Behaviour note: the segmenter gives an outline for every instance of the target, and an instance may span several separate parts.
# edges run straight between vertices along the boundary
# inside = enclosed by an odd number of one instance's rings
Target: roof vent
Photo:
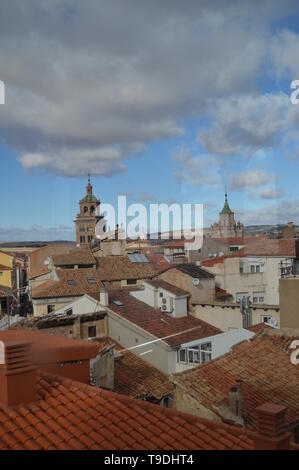
[[[32,365],[31,348],[31,343],[27,342],[21,342],[17,341],[5,342],[0,341],[0,403],[6,406],[11,406],[35,401],[37,396],[36,387],[37,382],[36,377],[36,367]]]

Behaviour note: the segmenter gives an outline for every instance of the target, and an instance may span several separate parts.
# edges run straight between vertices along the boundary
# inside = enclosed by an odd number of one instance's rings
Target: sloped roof
[[[174,264],[173,269],[177,269],[185,274],[189,275],[193,278],[204,279],[214,279],[215,275],[211,273],[194,264],[190,263],[184,263],[182,264],[175,265]]]
[[[86,341],[78,340],[59,335],[53,335],[39,331],[20,329],[13,329],[2,331],[0,331],[0,341],[6,342],[29,341],[32,345],[32,355],[34,359],[34,363],[39,365],[45,362],[53,362],[69,360],[88,359],[96,356],[99,350],[99,346],[95,343]]]
[[[86,266],[92,265],[96,265],[96,259],[92,254],[89,249],[77,249],[70,252],[71,253],[63,254],[56,254],[51,256],[54,266],[64,266],[81,265],[81,266],[88,265]]]
[[[254,445],[251,434],[242,429],[182,413],[172,409],[168,409],[126,396],[39,371],[38,376],[38,399],[35,403],[0,409],[0,449],[9,449],[78,450],[82,449],[107,450],[131,450],[146,449],[150,450],[221,449],[237,449],[242,450],[253,449]]]
[[[98,263],[97,270],[100,278],[104,281],[117,281],[129,279],[145,279],[154,277],[158,272],[150,262],[140,263],[135,263],[131,262],[127,255],[124,256],[109,256],[98,258]]]
[[[124,351],[122,346],[109,338],[103,338],[105,339],[94,340],[104,346],[115,344],[115,351],[120,353],[115,355],[114,366],[114,391],[140,399],[154,399],[159,401],[163,398],[171,394],[174,390],[174,386],[170,381],[168,377],[137,355],[127,350]],[[122,354],[118,351],[123,351]]]
[[[80,268],[76,269],[57,269],[56,273],[58,277],[59,281],[52,280],[46,281],[32,289],[32,298],[38,298],[63,297],[78,296],[90,293],[99,292],[102,285],[101,279],[97,270],[93,268]],[[92,279],[95,280],[95,284],[87,281]]]
[[[75,243],[52,243],[30,252],[29,258],[29,262],[28,279],[32,279],[48,272],[50,272],[48,268],[44,263],[47,258],[55,254],[59,254],[68,253],[75,247]]]
[[[171,284],[163,280],[149,280],[145,282],[156,288],[160,288],[165,290],[177,296],[190,296],[189,292]]]
[[[125,288],[109,292],[109,308],[127,320],[143,329],[152,335],[162,340],[173,348],[179,347],[182,344],[218,334],[223,331],[201,320],[194,317],[189,314],[185,317],[177,318],[172,317],[164,313],[159,309],[155,309],[132,296],[129,289]],[[123,304],[121,306],[114,304],[117,299]]]
[[[240,343],[232,348],[232,351],[217,359],[188,371],[174,375],[174,381],[185,389],[194,399],[199,400],[202,405],[213,410],[223,403],[228,404],[228,395],[230,388],[234,386],[238,378],[242,381],[242,404],[243,416],[246,426],[250,429],[255,429],[255,419],[254,410],[267,401],[286,406],[288,410],[286,416],[288,424],[299,421],[299,403],[298,399],[299,381],[298,366],[291,363],[290,356],[291,352],[289,347],[293,338],[281,335],[271,329],[260,335],[254,336],[251,340]]]

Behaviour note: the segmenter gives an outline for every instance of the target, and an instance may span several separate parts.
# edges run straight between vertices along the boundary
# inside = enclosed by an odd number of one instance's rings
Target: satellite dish
[[[199,279],[197,278],[193,278],[193,280],[192,281],[194,286],[198,286],[200,283]]]

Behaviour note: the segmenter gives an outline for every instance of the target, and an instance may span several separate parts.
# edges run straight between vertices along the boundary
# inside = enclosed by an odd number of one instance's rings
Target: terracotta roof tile
[[[56,272],[58,279],[57,281],[53,280],[49,280],[32,289],[32,298],[43,298],[76,296],[80,296],[86,294],[99,292],[102,285],[101,279],[98,272],[95,268],[79,268],[77,269],[57,269]],[[88,280],[93,280],[92,282]]]
[[[255,429],[256,423],[255,408],[266,402],[278,403],[287,407],[287,424],[299,422],[299,404],[298,400],[299,378],[297,367],[291,363],[289,346],[293,338],[280,335],[277,330],[267,329],[262,333],[233,347],[231,352],[211,362],[182,373],[175,374],[173,379],[175,383],[182,386],[193,398],[200,400],[201,404],[215,412],[220,405],[228,403],[228,393],[230,388],[235,385],[237,379],[242,380],[242,404],[243,416],[246,426],[250,429]]]
[[[155,276],[158,272],[151,262],[139,263],[135,263],[131,262],[128,256],[108,256],[106,257],[98,258],[98,263],[97,270],[100,278],[104,282],[117,281],[131,279],[149,279]]]
[[[87,266],[96,265],[96,259],[92,254],[89,249],[85,249],[79,248],[73,250],[68,253],[62,254],[55,254],[51,256],[54,266],[74,266],[72,265]]]
[[[137,325],[146,331],[158,338],[165,338],[162,340],[174,348],[184,343],[221,333],[221,330],[211,325],[188,314],[187,316],[178,318],[172,317],[164,313],[159,309],[154,309],[143,302],[130,295],[130,290],[125,288],[109,292],[109,308],[119,315],[131,322]],[[123,304],[120,306],[115,304],[114,300],[118,300]]]
[[[173,285],[163,280],[149,280],[151,281],[146,281],[146,283],[152,285],[153,287],[160,288],[169,292],[177,296],[190,296],[190,293],[187,291]]]

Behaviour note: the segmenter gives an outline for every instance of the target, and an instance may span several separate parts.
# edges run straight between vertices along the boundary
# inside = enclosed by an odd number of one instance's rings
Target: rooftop
[[[114,391],[140,399],[147,399],[159,401],[173,392],[175,386],[169,381],[168,377],[137,355],[127,350],[122,352],[123,347],[108,337],[103,339],[95,341],[103,345],[109,345],[114,344],[116,353],[114,363]]]
[[[102,286],[101,278],[98,271],[93,268],[79,268],[77,269],[58,269],[56,272],[58,279],[57,281],[53,280],[49,280],[32,289],[32,297],[35,298],[68,297],[77,296],[98,292]]]
[[[96,265],[96,260],[92,254],[88,249],[84,249],[76,249],[66,254],[57,254],[51,256],[54,266],[66,266],[79,265],[83,266],[85,265],[89,266],[92,265]]]
[[[190,293],[187,291],[168,283],[168,282],[161,280],[149,280],[151,281],[146,281],[146,283],[156,288],[159,288],[171,293],[177,296],[190,296]]]
[[[177,269],[193,278],[204,279],[214,279],[215,276],[209,272],[194,264],[189,263],[191,264],[184,263],[184,264],[173,265],[173,269]]]
[[[131,262],[128,256],[108,256],[106,257],[98,258],[98,265],[97,269],[99,276],[102,281],[118,281],[128,279],[144,279],[154,277],[157,273],[157,271],[151,263],[147,262],[141,263],[137,263]]]
[[[40,248],[36,249],[30,253],[29,258],[29,263],[28,278],[31,279],[38,276],[49,272],[48,267],[44,263],[49,257],[55,254],[61,254],[68,253],[75,247],[75,243],[68,242],[70,243],[51,243],[47,245]]]
[[[267,329],[262,334],[254,336],[251,340],[242,342],[234,346],[230,352],[223,356],[208,363],[185,372],[174,375],[175,383],[180,384],[184,389],[204,406],[214,411],[223,404],[228,404],[228,395],[230,388],[234,386],[237,379],[242,381],[242,405],[244,424],[250,429],[255,429],[255,408],[267,401],[286,406],[288,410],[286,416],[288,424],[299,422],[299,404],[298,397],[299,383],[298,366],[291,363],[290,358],[291,352],[289,348],[293,338],[279,334],[278,330]]]
[[[163,339],[163,341],[173,348],[179,347],[182,344],[221,333],[222,331],[211,325],[188,314],[187,316],[179,318],[174,318],[158,309],[154,309],[143,302],[130,295],[130,290],[125,288],[109,292],[109,308],[122,317],[156,337]],[[119,301],[121,305],[116,305],[114,301]]]
[[[7,342],[19,342],[26,341],[32,343],[32,352],[35,364],[41,364],[47,362],[52,362],[81,359],[86,359],[96,356],[99,350],[99,346],[95,343],[68,338],[64,336],[58,336],[38,331],[21,329],[11,329],[4,331],[0,331],[0,341]]]
[[[65,378],[39,371],[37,387],[38,401],[34,403],[7,408],[0,406],[0,449],[16,449],[70,450],[91,449],[95,450],[106,449],[134,450],[143,449],[156,450],[215,449],[234,449],[245,450],[254,448],[252,436],[242,429],[195,417],[125,396],[93,387]]]

